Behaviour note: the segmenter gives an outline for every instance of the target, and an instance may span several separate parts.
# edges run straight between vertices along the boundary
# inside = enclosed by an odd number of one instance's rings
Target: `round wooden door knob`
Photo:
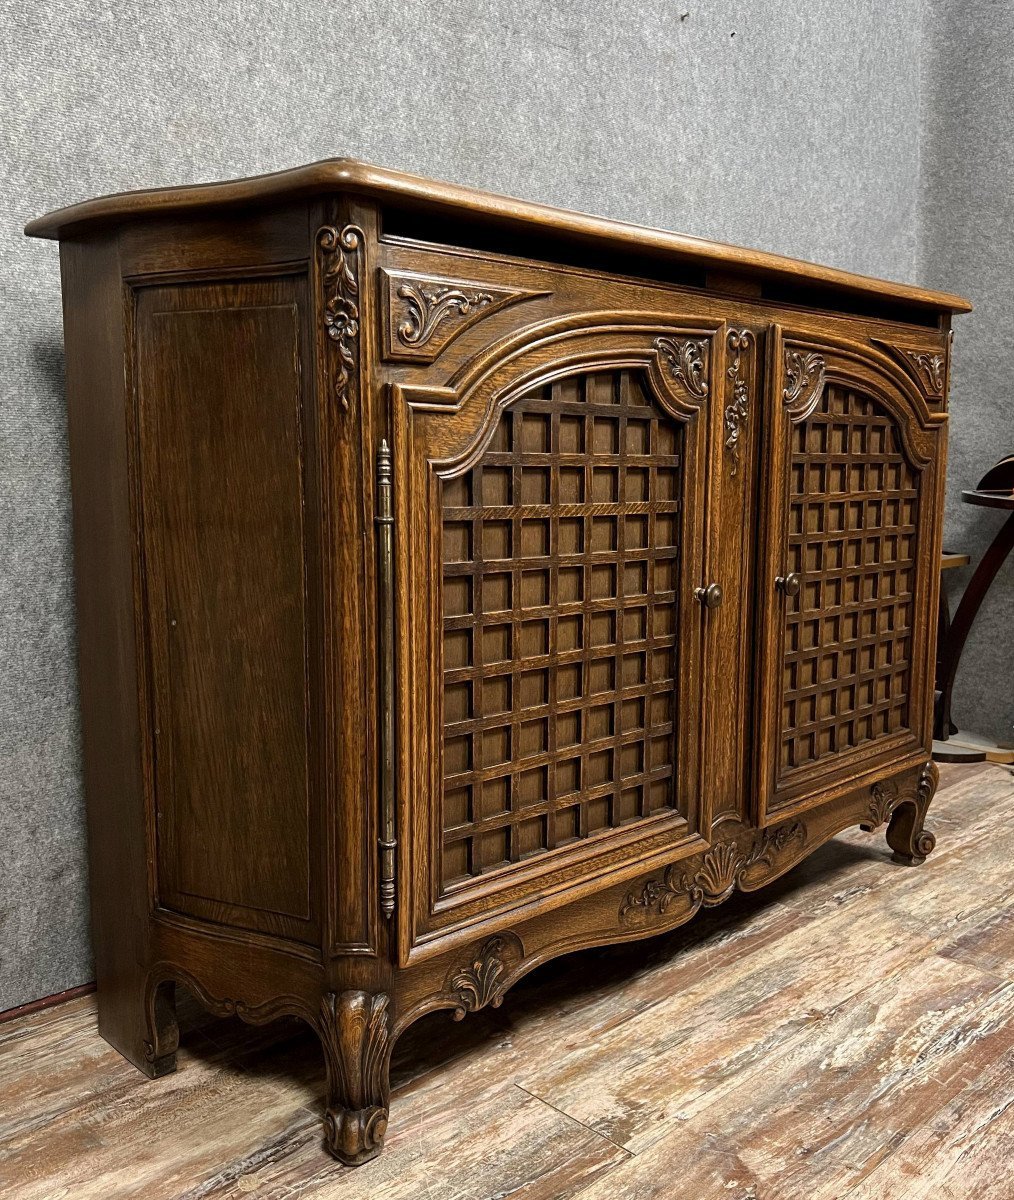
[[[705,609],[716,609],[721,605],[723,598],[723,594],[721,586],[716,583],[712,583],[705,587],[701,587],[695,588],[695,596]]]

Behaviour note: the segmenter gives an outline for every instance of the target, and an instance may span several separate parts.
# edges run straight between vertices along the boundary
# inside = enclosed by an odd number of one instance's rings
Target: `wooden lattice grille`
[[[444,758],[442,875],[445,885],[675,808],[674,777],[677,588],[682,429],[651,402],[637,374],[621,371],[566,378],[517,402],[504,413],[483,458],[470,472],[443,483],[443,558]]]
[[[902,450],[896,421],[873,398],[831,385],[818,411],[792,428],[789,503],[789,570],[802,575],[802,591],[788,601],[784,667],[782,771],[791,771],[908,728],[919,481]]]

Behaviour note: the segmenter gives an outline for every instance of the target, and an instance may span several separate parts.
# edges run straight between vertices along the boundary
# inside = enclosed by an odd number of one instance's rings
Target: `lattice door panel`
[[[820,407],[808,419],[791,427],[787,570],[802,577],[800,593],[786,599],[780,772],[781,777],[910,728],[910,690],[920,481],[903,452],[896,420],[870,396],[831,384]]]
[[[506,410],[484,455],[474,469],[442,484],[444,716],[441,877],[445,886],[676,809],[674,707],[683,430],[652,402],[635,372],[616,371],[569,377],[526,397]]]

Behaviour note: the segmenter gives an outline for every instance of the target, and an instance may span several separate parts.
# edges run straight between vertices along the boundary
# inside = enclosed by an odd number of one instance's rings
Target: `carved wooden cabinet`
[[[102,1034],[149,1076],[172,1070],[177,1040],[172,988],[180,981],[210,1008],[256,1022],[296,1013],[319,1033],[327,1066],[326,1143],[343,1162],[360,1163],[379,1151],[387,1122],[390,1047],[406,1025],[435,1008],[463,1014],[494,1003],[531,968],[564,951],[670,931],[700,909],[771,881],[845,826],[882,827],[899,860],[919,864],[934,844],[922,825],[937,777],[930,760],[933,638],[941,532],[950,318],[966,301],[778,258],[499,198],[340,160],[260,179],[95,199],[32,222],[29,234],[61,239],[94,937]]]

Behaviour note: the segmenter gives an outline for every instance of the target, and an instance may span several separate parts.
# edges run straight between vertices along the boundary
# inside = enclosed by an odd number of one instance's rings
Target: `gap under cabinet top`
[[[350,159],[335,158],[284,171],[231,181],[126,192],[83,201],[33,220],[24,228],[28,236],[56,239],[79,239],[103,227],[150,217],[178,217],[265,206],[335,192],[360,195],[403,210],[445,219],[473,222],[479,220],[505,237],[502,253],[512,253],[508,239],[527,236],[579,249],[649,257],[656,263],[710,270],[750,279],[819,290],[843,299],[885,301],[942,313],[970,312],[972,305],[962,297],[816,265],[809,262],[547,206],[378,167]]]

